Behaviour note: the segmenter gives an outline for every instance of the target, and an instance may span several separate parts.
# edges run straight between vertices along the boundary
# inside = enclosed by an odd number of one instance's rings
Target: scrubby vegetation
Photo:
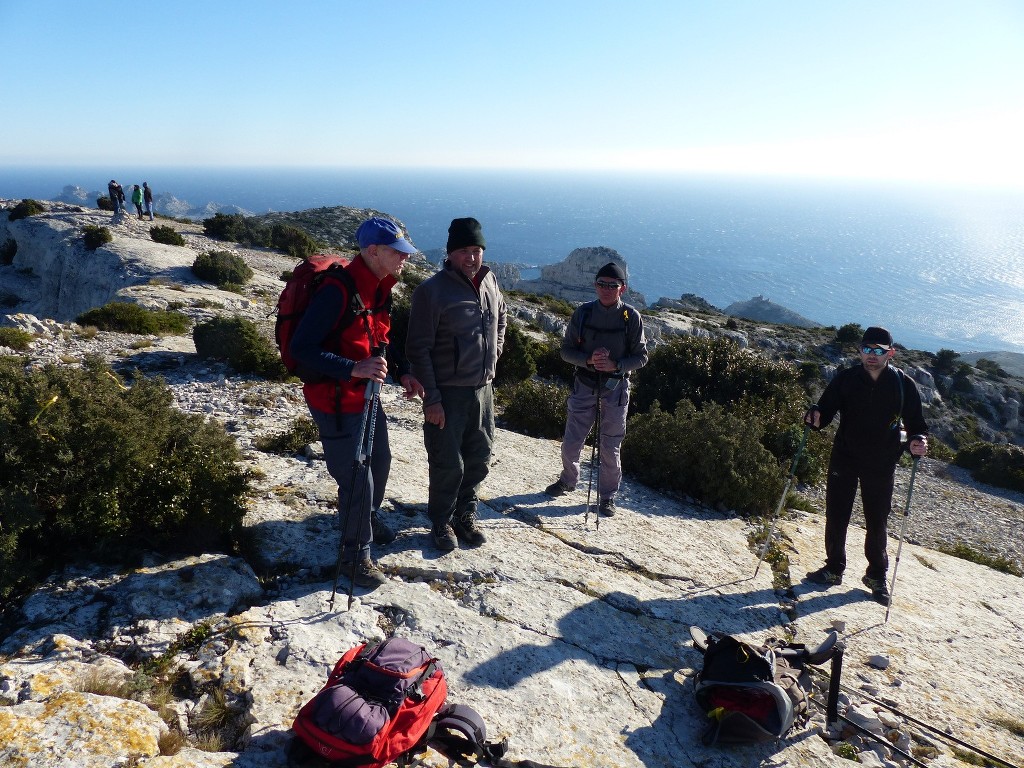
[[[135,304],[123,302],[111,302],[102,307],[90,310],[80,315],[76,320],[79,325],[96,327],[102,330],[138,334],[179,335],[187,332],[191,322],[188,317],[178,312],[149,310]]]
[[[203,220],[204,231],[207,235],[216,239],[236,242],[247,245],[270,247],[298,258],[306,258],[316,253],[320,246],[318,242],[304,231],[296,227],[278,223],[267,226],[253,219],[237,214],[231,215],[218,213],[214,217]]]
[[[105,244],[111,242],[113,238],[109,229],[103,226],[91,225],[85,225],[83,228],[83,239],[87,249],[93,251]]]
[[[121,558],[145,548],[203,551],[229,546],[239,531],[248,487],[248,474],[237,465],[241,455],[233,439],[217,424],[175,410],[170,390],[160,381],[143,379],[127,387],[101,361],[87,360],[84,369],[56,366],[27,371],[19,359],[0,358],[0,503],[0,599],[5,600],[55,566],[83,556]]]
[[[114,212],[114,207],[113,203],[108,195],[102,195],[97,198],[96,203],[98,210]]]
[[[210,251],[197,256],[192,266],[193,273],[201,279],[222,287],[229,285],[242,285],[252,278],[254,273],[239,255],[226,251]]]
[[[10,210],[8,217],[8,221],[14,221],[43,213],[46,209],[37,201],[33,199],[23,199]]]
[[[309,417],[300,417],[293,421],[291,425],[285,430],[259,439],[255,441],[256,448],[266,452],[287,455],[299,452],[309,444],[319,440],[319,434],[315,423]]]
[[[18,351],[24,351],[28,349],[31,342],[34,338],[32,334],[19,328],[7,327],[0,327],[0,347],[5,347]]]
[[[981,482],[1018,491],[1024,491],[1024,449],[1013,445],[1000,445],[978,441],[969,444],[957,451],[955,459],[955,464],[970,470],[973,477]]]
[[[254,373],[276,381],[287,378],[288,374],[281,361],[278,351],[271,341],[261,334],[255,322],[236,316],[216,318],[197,325],[193,332],[197,353],[201,358],[225,360],[239,373]]]
[[[185,246],[186,242],[180,233],[172,227],[165,225],[158,225],[150,228],[150,235],[152,240],[159,243],[176,246]]]
[[[564,432],[566,420],[566,405],[569,392],[568,388],[563,384],[533,380],[525,380],[498,389],[495,396],[497,405],[501,410],[503,424],[519,432],[536,437],[559,438]]]

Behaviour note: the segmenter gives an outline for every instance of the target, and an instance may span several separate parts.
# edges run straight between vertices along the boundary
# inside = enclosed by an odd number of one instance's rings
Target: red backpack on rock
[[[314,754],[331,765],[341,767],[380,768],[396,760],[421,742],[447,697],[447,682],[439,662],[422,647],[400,637],[393,637],[373,646],[363,644],[352,648],[338,661],[322,690],[300,709],[292,727],[296,737],[291,750],[291,764],[300,764]]]

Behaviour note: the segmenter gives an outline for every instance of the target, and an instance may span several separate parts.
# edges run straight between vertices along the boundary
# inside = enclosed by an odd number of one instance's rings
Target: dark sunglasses
[[[599,280],[595,282],[596,288],[612,290],[613,289],[617,289],[622,285],[617,282],[608,282]]]
[[[889,350],[878,347],[864,346],[861,348],[861,352],[866,355],[882,356],[888,353]]]

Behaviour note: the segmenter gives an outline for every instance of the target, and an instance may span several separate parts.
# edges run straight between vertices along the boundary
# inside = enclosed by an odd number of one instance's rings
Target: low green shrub
[[[539,346],[534,340],[524,333],[515,320],[509,318],[505,331],[502,353],[497,362],[495,378],[495,386],[511,385],[531,378],[537,370],[534,360],[534,349]]]
[[[663,411],[656,402],[649,411],[630,418],[621,453],[623,469],[651,486],[693,496],[709,504],[720,505],[745,513],[766,514],[773,508],[783,487],[785,471],[780,470],[779,461],[761,443],[764,433],[764,424],[741,417],[715,402],[706,402],[699,409],[688,400],[682,399],[672,412]]]
[[[563,435],[566,422],[566,407],[569,390],[563,385],[533,380],[526,380],[507,386],[498,388],[495,396],[503,425],[512,430],[535,437],[558,438]]]
[[[226,251],[210,251],[197,256],[193,263],[192,268],[193,273],[201,279],[222,287],[228,284],[242,285],[252,278],[254,272],[239,255]]]
[[[24,351],[28,349],[30,344],[34,338],[32,334],[19,328],[7,327],[0,327],[0,347],[5,347],[18,351]]]
[[[955,464],[971,471],[972,476],[979,481],[998,487],[1024,492],[1024,449],[1014,445],[1000,445],[984,442],[975,442],[966,445],[956,452]]]
[[[296,227],[283,224],[274,224],[270,230],[270,243],[271,247],[297,258],[305,259],[317,252],[319,245],[317,241],[304,231]]]
[[[32,199],[23,199],[8,213],[8,221],[14,221],[45,212],[46,209],[37,201]]]
[[[85,326],[92,325],[102,330],[138,334],[181,335],[187,332],[191,323],[188,317],[178,312],[148,310],[136,304],[123,302],[111,302],[102,307],[89,310],[76,318],[77,324]]]
[[[6,266],[12,264],[18,249],[17,241],[12,238],[8,238],[0,247],[0,265]]]
[[[770,405],[801,401],[803,394],[792,366],[742,350],[734,341],[726,338],[711,338],[683,337],[657,347],[650,354],[648,364],[637,373],[631,407],[640,412],[647,411],[656,400],[664,410],[672,411],[678,401],[686,399],[698,407],[709,401],[724,405],[744,398],[752,398],[764,401]]]
[[[27,371],[18,358],[0,358],[0,485],[0,601],[25,590],[52,569],[84,556],[134,561],[142,551],[209,551],[230,546],[239,532],[249,489],[249,474],[241,466],[238,446],[219,424],[174,409],[172,393],[160,379],[142,379],[127,388],[99,358],[87,358],[83,368],[51,365]]]
[[[864,335],[864,330],[858,323],[849,323],[842,326],[837,330],[834,342],[840,345],[848,345],[859,344]]]
[[[94,225],[85,225],[83,228],[83,237],[86,248],[92,251],[105,244],[111,242],[113,238],[109,229],[105,227]]]
[[[96,201],[97,209],[105,211],[113,211],[114,207],[112,202],[108,195],[101,195]]]
[[[306,232],[294,226],[278,223],[268,227],[255,220],[239,214],[230,214],[217,213],[212,217],[203,220],[204,233],[213,238],[247,245],[271,247],[298,258],[306,258],[316,253],[320,244]]]
[[[159,243],[177,246],[185,246],[186,242],[179,232],[172,227],[165,225],[158,225],[150,228],[150,235],[152,240]]]
[[[295,454],[302,450],[309,444],[319,440],[319,433],[315,423],[308,417],[299,417],[293,421],[291,425],[285,431],[257,439],[254,444],[257,449],[266,452],[285,455]]]
[[[542,378],[562,381],[568,384],[572,382],[575,368],[561,357],[561,337],[549,334],[544,342],[537,342],[532,351],[534,362],[536,366],[537,375]]]
[[[961,542],[953,545],[940,545],[936,548],[941,552],[961,559],[988,567],[1001,572],[1020,577],[1024,576],[1024,572],[1012,561],[1000,555],[994,555],[983,552],[965,543]]]
[[[275,345],[261,334],[255,322],[236,316],[215,318],[194,327],[193,336],[197,352],[201,358],[227,361],[238,373],[254,373],[273,380],[282,380],[288,377]]]

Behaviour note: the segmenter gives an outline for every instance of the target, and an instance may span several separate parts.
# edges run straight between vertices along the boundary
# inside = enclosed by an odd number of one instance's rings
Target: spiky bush
[[[646,367],[637,374],[637,384],[631,405],[633,412],[622,449],[623,467],[654,486],[690,494],[705,501],[745,512],[765,512],[779,492],[799,447],[804,430],[801,417],[808,406],[795,367],[747,353],[730,340],[685,338],[655,348]],[[827,461],[829,439],[825,433],[810,432],[795,471],[801,482],[816,482],[821,476]]]
[[[279,380],[287,378],[288,374],[282,363],[277,348],[259,330],[255,323],[242,317],[219,317],[197,325],[193,332],[197,353],[201,358],[225,360],[239,373],[255,373],[270,379]]]
[[[83,228],[83,237],[86,248],[92,251],[103,245],[112,241],[112,235],[109,229],[105,227],[93,225],[85,225]]]
[[[109,196],[105,195],[101,195],[96,201],[97,209],[105,211],[114,211],[114,206]]]
[[[286,430],[256,440],[255,445],[257,449],[265,452],[288,455],[301,451],[307,445],[320,439],[318,430],[315,423],[308,417],[298,417]]]
[[[495,386],[510,385],[530,378],[538,372],[534,359],[534,349],[540,346],[523,332],[515,320],[510,319],[507,324],[505,332],[502,354],[497,362],[495,381]]]
[[[216,423],[175,410],[171,393],[161,380],[143,379],[126,388],[103,362],[90,358],[82,369],[53,365],[27,372],[20,360],[0,358],[0,485],[0,599],[5,600],[55,566],[83,557],[132,558],[143,549],[202,551],[229,545],[239,532],[250,476],[239,466],[240,452],[234,440]]]
[[[316,253],[320,244],[304,231],[294,226],[278,223],[268,227],[255,220],[239,214],[228,214],[218,213],[203,221],[204,231],[207,235],[216,239],[235,242],[248,245],[271,247],[298,258],[306,258]]]
[[[983,442],[974,442],[957,451],[955,461],[957,465],[969,469],[975,479],[995,486],[1024,492],[1024,449],[1014,445],[1000,445]]]
[[[229,284],[242,285],[252,278],[253,272],[241,257],[236,254],[226,251],[210,251],[197,256],[192,266],[193,273],[201,279],[219,286],[224,286]]]
[[[123,302],[111,302],[102,307],[89,310],[78,317],[76,321],[79,325],[96,327],[102,330],[138,334],[181,335],[187,331],[191,323],[188,317],[178,312],[149,310],[135,304]]]
[[[26,351],[34,337],[32,334],[19,328],[7,327],[0,327],[0,347],[6,347],[18,351]]]
[[[503,425],[518,432],[536,437],[558,438],[563,435],[566,422],[566,405],[569,392],[567,387],[555,383],[526,380],[498,389],[495,396]]]
[[[182,236],[172,227],[164,225],[150,227],[150,235],[152,240],[159,243],[177,246],[185,246],[186,242]]]
[[[656,399],[665,411],[672,411],[680,400],[686,399],[698,407],[707,402],[726,404],[738,401],[746,397],[777,404],[800,400],[803,395],[792,366],[742,350],[734,341],[725,338],[705,339],[693,337],[683,337],[656,348],[650,355],[648,364],[638,372],[631,406],[637,411],[647,411]]]
[[[9,212],[8,217],[9,221],[14,221],[45,212],[46,209],[37,201],[33,199],[23,199]]]
[[[647,412],[630,419],[622,449],[623,469],[653,487],[684,493],[714,504],[719,504],[742,512],[767,513],[781,492],[785,475],[780,469],[778,460],[761,443],[764,433],[763,424],[749,422],[717,403],[707,402],[699,409],[686,399],[680,400],[672,412],[664,411],[656,404]]]

